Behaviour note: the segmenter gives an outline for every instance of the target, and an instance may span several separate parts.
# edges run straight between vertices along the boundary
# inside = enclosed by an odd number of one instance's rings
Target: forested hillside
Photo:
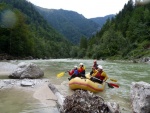
[[[70,48],[70,44],[67,40],[66,38],[65,38],[51,27],[47,22],[35,9],[33,5],[29,2],[25,0],[0,0],[0,50],[0,54],[6,54],[11,55],[17,57],[24,57],[31,56],[35,58],[56,58],[69,57],[69,53],[68,52]]]
[[[72,55],[74,57],[78,56],[84,58],[82,57],[101,59],[111,58],[112,59],[138,59],[144,57],[149,57],[150,55],[150,3],[142,3],[137,1],[135,5],[132,0],[131,0],[126,4],[125,4],[123,9],[113,18],[112,19],[108,19],[107,21],[99,32],[88,40],[85,40],[85,37],[81,38],[80,46],[79,48],[75,47]],[[76,52],[74,51],[78,51],[78,55]]]
[[[96,58],[107,58],[109,57],[131,59],[140,58],[146,56],[150,56],[150,3],[144,4],[139,3],[133,4],[133,0],[130,0],[124,7],[116,16],[116,17],[110,20],[107,20],[106,24],[102,27],[101,31],[99,32],[88,41],[88,47],[86,55],[89,57]]]
[[[85,18],[83,15],[76,13],[78,12],[71,11],[60,9],[59,10],[53,9],[49,9],[38,7],[36,7],[39,12],[53,27],[62,34],[69,40],[73,43],[75,44],[79,44],[81,36],[82,37],[86,37],[88,38],[95,34],[100,29],[100,25],[96,23],[90,19]]]

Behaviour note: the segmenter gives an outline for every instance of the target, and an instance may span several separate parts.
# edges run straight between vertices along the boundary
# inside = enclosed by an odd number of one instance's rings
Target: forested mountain
[[[94,21],[95,22],[100,25],[100,28],[102,28],[102,26],[106,23],[107,19],[110,19],[116,16],[113,14],[109,14],[111,15],[107,15],[103,17],[90,18],[90,20]]]
[[[88,46],[89,44],[86,54],[86,56],[92,58],[106,58],[110,57],[121,58],[125,58],[129,59],[140,58],[146,56],[150,56],[150,3],[144,4],[137,2],[134,4],[132,0],[131,0],[126,4],[125,4],[123,9],[113,18],[111,20],[107,20],[106,24],[102,27],[101,31],[99,32],[94,36],[88,40]]]
[[[50,26],[44,18],[36,11],[34,6],[29,2],[25,0],[0,0],[0,50],[0,54],[6,54],[18,57],[24,57],[31,56],[35,58],[45,58],[43,57],[51,58],[49,57],[55,58],[64,57],[68,57],[69,55],[68,51],[70,51],[70,45],[71,45],[64,36],[60,34]]]
[[[43,14],[43,16],[50,24],[51,25],[73,43],[78,44],[79,44],[80,40],[81,37],[85,37],[88,38],[95,34],[100,29],[100,25],[96,23],[90,19],[85,18],[83,15],[76,13],[78,12],[71,11],[60,9],[59,10],[53,9],[47,9],[39,7],[37,7],[37,9],[42,16]]]
[[[96,23],[91,20],[87,20],[81,15],[75,12],[66,11],[62,10],[55,10],[44,9],[43,15],[46,15],[43,17],[31,3],[25,0],[0,0],[0,54],[6,54],[18,57],[23,57],[32,56],[35,58],[64,58],[68,57],[77,58],[94,58],[98,59],[103,58],[128,59],[132,59],[150,56],[150,3],[145,3],[137,2],[134,4],[132,0],[129,1],[120,12],[111,19],[107,19],[106,23],[103,26],[97,33],[88,39],[88,36],[91,36],[94,31],[92,31],[93,27],[98,28]],[[51,27],[49,23],[44,18],[50,19],[48,13],[53,17],[53,21],[57,27],[65,27],[61,30],[70,29],[65,32],[70,35],[72,33],[70,40],[74,43],[79,43],[79,47],[78,45],[74,46],[70,44],[66,38]],[[49,13],[54,11],[55,13]],[[59,19],[57,16],[59,14]],[[57,15],[55,14],[58,11]]]

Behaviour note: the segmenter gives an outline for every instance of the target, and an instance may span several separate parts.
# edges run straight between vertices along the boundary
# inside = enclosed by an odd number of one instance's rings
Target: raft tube
[[[88,79],[90,78],[88,76],[90,75],[86,75],[87,78],[83,78],[77,77],[74,78],[69,81],[69,85],[70,89],[75,90],[77,89],[81,89],[90,91],[94,93],[101,92],[105,89],[105,82],[102,83],[102,84],[95,82],[94,82]]]

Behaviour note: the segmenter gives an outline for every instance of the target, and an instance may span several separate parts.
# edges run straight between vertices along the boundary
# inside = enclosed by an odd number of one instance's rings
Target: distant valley
[[[60,9],[59,10],[53,9],[49,9],[43,8],[36,6],[37,11],[46,19],[51,26],[63,35],[71,42],[75,44],[79,44],[80,40],[81,37],[85,37],[88,38],[95,34],[96,34],[96,32],[100,31],[101,28],[105,23],[108,18],[111,18],[115,16],[116,15],[108,15],[104,17],[100,17],[88,19],[86,18],[82,15],[77,13],[78,12],[71,11]]]

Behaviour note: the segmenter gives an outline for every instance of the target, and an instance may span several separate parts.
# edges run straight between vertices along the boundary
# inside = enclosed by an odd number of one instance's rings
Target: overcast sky
[[[60,9],[69,10],[77,12],[87,18],[100,17],[101,17],[111,14],[115,14],[119,12],[119,11],[123,9],[124,5],[130,0],[27,0],[34,4],[41,7],[51,9]]]

